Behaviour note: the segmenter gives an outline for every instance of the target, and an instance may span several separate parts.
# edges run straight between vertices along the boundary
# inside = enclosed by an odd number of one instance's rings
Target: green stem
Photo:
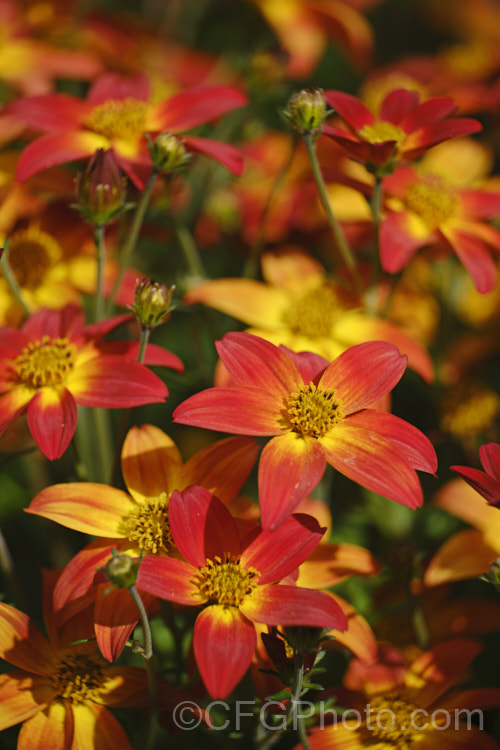
[[[376,175],[370,206],[373,219],[374,243],[374,250],[372,258],[372,278],[371,282],[373,288],[377,285],[380,272],[380,247],[379,236],[381,220],[381,212],[383,193],[383,184],[381,176]]]
[[[4,248],[0,258],[0,267],[2,270],[3,274],[12,294],[23,311],[23,316],[25,317],[29,316],[30,311],[23,299],[20,288],[8,262],[8,242],[6,241],[4,245]]]
[[[350,272],[357,290],[361,294],[363,289],[363,285],[357,267],[355,259],[347,242],[337,219],[331,207],[326,187],[316,153],[314,141],[314,137],[312,133],[304,133],[304,140],[320,200],[327,217],[332,232],[337,246],[344,262]]]
[[[242,275],[245,278],[256,278],[258,267],[258,263],[264,242],[266,225],[270,210],[291,166],[296,150],[297,140],[294,136],[290,151],[287,159],[277,174],[272,186],[266,203],[261,214],[255,240],[252,245],[250,251],[249,256],[245,264]]]
[[[191,233],[185,225],[179,225],[175,224],[175,234],[182,250],[189,270],[194,277],[202,279],[206,277],[205,271],[197,246]]]
[[[150,716],[148,736],[145,745],[146,750],[153,748],[157,730],[157,720],[158,706],[156,676],[154,669],[153,658],[153,649],[151,629],[146,610],[141,597],[133,583],[128,589],[133,600],[139,611],[144,640],[142,655],[144,659],[147,676],[150,706]]]
[[[94,321],[96,322],[102,320],[105,314],[103,293],[104,277],[104,268],[106,256],[104,237],[104,225],[100,224],[95,226],[94,237],[94,241],[96,248],[97,270],[97,279],[95,300]]]
[[[145,354],[151,331],[150,327],[141,326],[140,338],[139,349],[137,357],[137,361],[140,363],[144,363]]]
[[[112,444],[111,429],[109,418],[109,410],[102,408],[93,408],[91,411],[95,429],[90,432],[94,435],[95,444],[97,449],[95,462],[96,476],[95,481],[105,483],[109,482],[112,466],[113,457],[111,448]]]
[[[120,267],[109,298],[108,311],[113,305],[117,294],[121,285],[125,272],[129,266],[137,241],[151,197],[155,181],[158,173],[157,170],[153,169],[138,204],[135,212],[127,239],[120,253]]]

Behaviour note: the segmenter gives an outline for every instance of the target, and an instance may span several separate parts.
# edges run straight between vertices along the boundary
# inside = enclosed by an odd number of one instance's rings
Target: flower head
[[[375,340],[346,350],[330,364],[319,356],[307,353],[297,355],[250,334],[230,332],[217,345],[218,352],[234,382],[232,386],[212,388],[193,395],[174,410],[174,421],[231,433],[273,436],[262,452],[259,468],[259,496],[264,529],[275,528],[317,484],[323,473],[326,461],[339,471],[363,486],[410,507],[418,507],[422,501],[422,493],[415,469],[433,473],[436,468],[436,456],[431,444],[419,430],[395,416],[366,408],[391,390],[403,375],[407,359],[391,344]]]

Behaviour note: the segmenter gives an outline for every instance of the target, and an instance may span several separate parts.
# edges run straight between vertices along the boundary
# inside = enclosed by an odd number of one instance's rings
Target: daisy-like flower
[[[163,101],[156,102],[151,99],[150,82],[142,73],[126,79],[112,72],[100,76],[93,84],[85,101],[66,94],[58,94],[22,98],[12,103],[7,110],[9,115],[16,118],[35,131],[46,133],[27,145],[20,156],[17,168],[17,178],[22,181],[40,170],[53,165],[89,157],[98,149],[113,149],[119,164],[139,188],[143,184],[136,167],[150,167],[150,158],[144,133],[167,132],[176,134],[213,120],[225,113],[246,103],[246,97],[233,87],[199,86],[186,89]],[[183,140],[187,148],[211,156],[236,174],[242,171],[242,159],[238,150],[228,144],[196,136],[184,136]]]
[[[196,619],[193,640],[194,655],[206,688],[213,698],[223,698],[231,692],[249,667],[257,644],[254,622],[270,625],[306,625],[344,630],[347,624],[345,616],[333,599],[325,593],[285,584],[276,585],[299,566],[318,543],[324,531],[312,517],[303,515],[292,516],[275,532],[256,529],[241,539],[235,520],[220,500],[203,488],[191,487],[181,493],[174,491],[168,507],[172,536],[184,560],[148,557],[142,560],[137,579],[137,588],[179,604],[204,607]]]
[[[96,575],[97,569],[103,568],[111,557],[113,549],[132,556],[141,554],[162,556],[177,554],[168,519],[169,498],[174,490],[182,490],[191,485],[199,485],[212,491],[226,503],[235,497],[248,476],[256,458],[258,447],[252,438],[230,438],[216,442],[199,451],[184,463],[176,445],[163,431],[151,424],[130,429],[124,441],[121,458],[123,476],[128,492],[102,484],[84,482],[53,485],[42,490],[32,501],[26,512],[45,517],[72,529],[99,537],[74,556],[61,574],[54,591],[54,605],[57,616],[67,618],[94,601],[95,633],[101,652],[111,662],[118,657],[138,618],[137,609],[127,591],[118,589],[108,594],[109,584]],[[146,604],[152,603],[151,597],[146,596]]]
[[[403,375],[407,360],[392,344],[376,341],[360,344],[345,351],[330,364],[319,356],[308,353],[294,354],[249,333],[228,333],[216,346],[220,357],[234,382],[232,386],[216,387],[197,393],[178,406],[174,412],[174,421],[235,434],[273,436],[262,452],[259,467],[259,493],[263,527],[269,529],[277,527],[319,482],[324,471],[326,461],[346,476],[373,491],[413,508],[422,505],[422,492],[415,469],[435,473],[436,455],[429,441],[419,430],[396,416],[366,408],[391,390]]]
[[[468,748],[472,750],[485,750],[498,747],[487,734],[469,721],[476,713],[473,707],[490,708],[500,704],[500,690],[496,688],[454,688],[455,684],[465,678],[467,668],[481,650],[481,645],[472,640],[457,639],[439,645],[417,657],[411,664],[407,665],[395,649],[385,649],[386,659],[370,667],[353,660],[344,680],[347,690],[334,691],[342,705],[348,708],[342,720],[312,730],[308,738],[311,750],[402,750],[415,747],[427,750],[451,750],[457,748]]]
[[[97,652],[93,643],[73,644],[92,635],[91,621],[81,615],[68,621],[64,629],[58,631],[50,605],[51,596],[45,595],[45,616],[48,638],[44,636],[26,614],[4,603],[0,603],[0,657],[17,668],[0,676],[0,731],[22,722],[18,743],[18,749],[53,748],[68,750],[78,747],[84,750],[93,750],[114,747],[132,750],[123,728],[107,708],[147,706],[148,694],[145,671],[139,667],[109,666]]]
[[[315,259],[294,248],[289,248],[280,253],[264,253],[261,258],[263,282],[250,279],[232,278],[205,281],[189,291],[183,298],[188,303],[200,302],[234,317],[251,326],[248,332],[261,337],[277,345],[281,344],[297,352],[309,351],[331,360],[350,346],[369,340],[386,340],[397,346],[402,353],[408,355],[408,364],[429,382],[433,376],[433,364],[426,350],[400,327],[390,321],[365,313],[362,301],[329,278],[324,269]]]
[[[500,215],[500,191],[478,183],[484,182],[483,161],[480,147],[472,146],[467,140],[442,144],[424,157],[418,168],[408,167],[400,168],[383,180],[386,199],[386,212],[380,228],[380,250],[382,267],[391,274],[400,271],[421,247],[438,245],[452,249],[470,275],[477,290],[485,294],[494,287],[497,276],[497,267],[489,252],[500,250],[500,232],[486,221]],[[478,157],[467,166],[467,158],[475,153]]]
[[[407,162],[416,159],[432,147],[446,140],[475,133],[481,129],[480,122],[470,118],[450,118],[457,106],[450,97],[437,97],[421,102],[418,92],[404,89],[394,89],[383,98],[378,115],[371,112],[361,100],[351,95],[338,91],[325,91],[325,99],[347,126],[348,130],[329,125],[323,127],[323,132],[331,137],[345,149],[351,157],[376,171],[389,172],[401,161]]]
[[[123,408],[164,401],[168,393],[165,383],[142,364],[134,361],[130,342],[101,342],[102,336],[131,316],[122,316],[85,328],[83,314],[77,306],[69,306],[61,310],[42,309],[28,318],[20,329],[5,327],[0,330],[0,436],[17,417],[26,412],[29,429],[35,441],[45,455],[52,460],[62,456],[74,434],[77,422],[77,404],[90,407]],[[182,370],[182,364],[174,354],[154,348],[154,363]]]
[[[496,506],[500,505],[500,444],[496,443],[491,443],[480,446],[479,451],[479,458],[484,471],[471,467],[454,465],[450,467],[454,472],[458,474],[472,487],[492,505]]]

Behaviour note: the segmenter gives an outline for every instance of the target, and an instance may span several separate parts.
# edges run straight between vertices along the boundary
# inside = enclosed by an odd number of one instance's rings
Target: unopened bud
[[[287,104],[284,114],[294,128],[302,133],[314,132],[320,128],[326,116],[327,112],[326,103],[322,89],[316,88],[309,90],[304,89],[292,95]]]
[[[284,628],[285,637],[290,647],[296,652],[305,654],[317,652],[320,642],[326,631],[320,628],[311,626],[289,626]]]
[[[122,174],[112,150],[98,149],[91,158],[84,173],[79,175],[76,179],[77,203],[73,205],[84,217],[88,221],[95,225],[104,225],[110,222],[127,207],[125,203],[126,197],[126,179]]]
[[[132,308],[137,320],[142,327],[149,328],[153,328],[165,322],[172,309],[172,298],[175,287],[174,285],[168,288],[152,279],[144,278],[136,286],[134,302]]]
[[[153,166],[157,169],[163,172],[170,172],[181,167],[186,165],[190,160],[192,155],[187,152],[184,143],[174,135],[167,132],[159,134],[154,140],[149,139],[149,148],[150,156]]]
[[[109,560],[104,569],[104,572],[111,583],[118,588],[129,588],[136,583],[139,567],[139,563],[129,556],[124,554],[114,554],[114,556]]]

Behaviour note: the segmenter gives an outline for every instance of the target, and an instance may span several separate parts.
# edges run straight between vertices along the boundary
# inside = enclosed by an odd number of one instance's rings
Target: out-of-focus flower
[[[0,434],[18,417],[26,411],[30,431],[41,450],[51,460],[62,457],[75,432],[77,420],[77,404],[94,407],[121,408],[163,401],[168,393],[165,384],[144,366],[128,356],[120,356],[120,342],[103,343],[100,339],[124,318],[109,319],[98,325],[85,328],[81,310],[72,305],[58,311],[43,309],[29,317],[20,329],[2,328],[0,340],[0,368],[1,372],[0,393]],[[179,367],[180,363],[173,355],[166,355],[171,366]]]
[[[409,365],[428,381],[433,378],[433,364],[426,350],[400,327],[385,319],[364,313],[362,301],[329,278],[324,269],[316,260],[297,249],[291,248],[278,253],[262,253],[261,260],[264,282],[238,278],[206,281],[191,289],[183,298],[188,303],[200,302],[243,321],[251,326],[248,332],[261,337],[277,345],[283,345],[297,352],[308,351],[318,354],[328,360],[332,360],[348,347],[369,340],[384,340],[392,343],[408,356]]]
[[[478,728],[471,726],[470,720],[460,723],[460,710],[476,706],[486,708],[499,706],[500,690],[495,688],[460,689],[450,690],[456,683],[467,678],[466,670],[482,649],[479,643],[465,639],[457,639],[439,645],[420,655],[408,665],[396,648],[381,647],[379,662],[371,666],[364,665],[356,659],[352,660],[344,680],[345,689],[335,689],[338,702],[348,710],[340,721],[313,729],[307,739],[312,750],[391,750],[415,746],[436,749],[461,747],[473,749],[493,747],[492,741]],[[324,691],[322,698],[328,697],[330,691]],[[355,710],[354,719],[348,715]]]
[[[381,262],[384,270],[395,273],[402,269],[419,248],[434,245],[449,247],[454,251],[471,276],[478,291],[485,294],[495,286],[497,271],[496,266],[490,255],[490,249],[500,251],[500,232],[486,221],[500,214],[500,193],[496,185],[490,190],[487,183],[482,187],[480,169],[484,162],[479,153],[480,162],[464,165],[474,151],[465,140],[443,144],[425,156],[418,168],[409,167],[401,168],[383,180],[387,210],[380,229],[380,242]],[[476,152],[482,149],[478,146]]]
[[[27,146],[21,154],[17,168],[17,179],[24,180],[41,169],[54,165],[91,156],[98,149],[113,149],[119,164],[135,184],[141,187],[144,183],[137,171],[151,165],[145,134],[167,131],[175,134],[215,119],[221,115],[246,103],[246,97],[236,89],[222,86],[202,86],[189,88],[159,102],[152,101],[149,79],[141,73],[127,79],[110,72],[99,77],[93,84],[85,100],[63,94],[23,98],[11,103],[7,109],[8,114],[36,131],[45,133]],[[184,136],[183,140],[187,147],[216,159],[233,172],[240,173],[243,165],[240,152],[229,144],[196,136]]]
[[[209,389],[195,394],[177,407],[173,416],[176,422],[237,434],[276,436],[264,447],[259,466],[259,495],[263,526],[268,529],[276,528],[318,483],[324,471],[326,462],[359,484],[414,509],[422,503],[422,492],[415,468],[432,473],[436,470],[435,452],[427,438],[410,424],[390,414],[365,408],[391,391],[403,375],[407,359],[390,343],[374,341],[354,346],[344,352],[330,364],[320,356],[305,352],[297,355],[248,333],[229,333],[216,344],[217,350],[235,385]]]
[[[129,494],[117,488],[95,483],[78,483],[60,484],[45,488],[34,498],[27,511],[50,519],[72,529],[99,537],[77,553],[63,571],[54,590],[54,606],[58,617],[68,617],[94,601],[95,634],[102,653],[111,661],[118,657],[138,618],[137,610],[127,592],[106,593],[110,585],[95,575],[97,568],[105,566],[111,557],[113,549],[132,556],[177,554],[168,519],[169,498],[174,490],[182,490],[193,484],[208,488],[226,503],[234,498],[247,478],[256,458],[258,447],[253,439],[240,437],[219,441],[201,450],[184,463],[176,445],[164,432],[151,424],[129,430],[122,448],[122,471]]]
[[[468,446],[474,445],[476,440],[488,434],[494,426],[497,417],[500,412],[500,397],[496,391],[477,381],[468,381],[464,379],[456,384],[450,385],[445,391],[440,404],[441,408],[441,429],[448,433]]]
[[[137,582],[139,588],[159,597],[184,605],[199,606],[207,605],[197,617],[194,629],[193,645],[196,661],[207,690],[213,698],[223,698],[229,694],[250,666],[257,642],[254,622],[272,625],[303,625],[344,630],[346,626],[345,616],[331,597],[324,593],[279,582],[296,569],[318,543],[324,531],[314,519],[304,515],[291,516],[277,532],[259,530],[241,539],[235,522],[228,510],[213,494],[199,487],[190,487],[182,493],[174,492],[170,501],[169,512],[170,525],[174,542],[185,560],[147,557],[142,561]]]
[[[450,118],[457,106],[450,97],[434,98],[421,102],[418,92],[402,89],[396,89],[389,92],[382,101],[378,115],[373,114],[360,99],[339,91],[325,91],[325,99],[347,125],[349,130],[324,125],[323,132],[342,146],[354,159],[363,163],[371,170],[381,174],[390,174],[400,161],[408,162],[417,158],[434,146],[446,140],[471,134],[482,129],[479,122],[469,118]]]
[[[500,503],[500,444],[496,443],[491,443],[480,446],[479,451],[479,458],[484,471],[471,467],[454,465],[450,467],[454,472],[458,474],[472,487],[492,505],[498,506]]]

